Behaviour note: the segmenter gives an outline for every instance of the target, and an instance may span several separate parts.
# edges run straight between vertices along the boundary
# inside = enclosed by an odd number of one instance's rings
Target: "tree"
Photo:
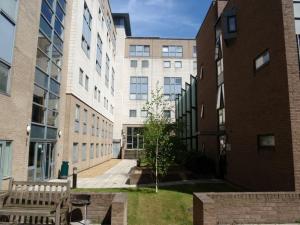
[[[174,161],[174,155],[172,150],[173,144],[170,137],[175,135],[171,125],[171,118],[165,116],[165,110],[171,110],[172,107],[169,102],[165,100],[163,95],[161,89],[157,88],[151,94],[151,100],[146,103],[143,109],[148,111],[148,116],[144,123],[144,137],[145,155],[145,159],[148,164],[151,168],[153,173],[155,170],[156,188],[156,192],[158,192],[158,174],[162,177],[166,175],[170,166]]]

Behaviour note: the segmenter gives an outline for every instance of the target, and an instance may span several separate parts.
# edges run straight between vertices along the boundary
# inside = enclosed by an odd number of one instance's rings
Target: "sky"
[[[211,0],[110,0],[111,7],[113,13],[129,13],[130,15],[132,35],[135,36],[170,37],[187,38],[195,38],[196,35],[211,3]]]

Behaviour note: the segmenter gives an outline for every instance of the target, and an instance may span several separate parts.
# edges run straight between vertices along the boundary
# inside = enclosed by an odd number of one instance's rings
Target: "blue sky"
[[[130,15],[132,32],[133,36],[149,36],[170,37],[193,38],[195,37],[202,22],[211,3],[211,0],[110,0],[112,11],[116,13],[121,13],[128,12]]]

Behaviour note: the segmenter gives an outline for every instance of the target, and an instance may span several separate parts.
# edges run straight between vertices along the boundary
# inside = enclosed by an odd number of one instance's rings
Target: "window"
[[[149,61],[147,60],[142,60],[142,68],[148,68],[149,66]]]
[[[131,68],[136,68],[137,66],[137,62],[138,64],[137,60],[131,60],[130,63]]]
[[[2,177],[7,178],[5,177],[10,177],[12,174],[12,170],[11,172],[12,166],[12,143],[9,141],[1,141],[0,139],[0,174],[2,174]]]
[[[76,105],[75,110],[75,117],[74,126],[74,130],[75,132],[79,132],[80,126],[80,106],[78,105]]]
[[[182,62],[180,61],[175,61],[175,68],[182,68]]]
[[[196,58],[197,56],[197,50],[196,46],[193,46],[193,57]]]
[[[101,100],[101,92],[102,91],[98,90],[98,100],[99,104]]]
[[[171,68],[171,62],[169,61],[164,61],[163,66],[164,64],[164,68]]]
[[[90,159],[94,159],[94,144],[91,144],[90,147]]]
[[[89,82],[89,78],[86,74],[85,79],[85,89],[88,91]]]
[[[218,120],[219,124],[220,127],[225,125],[225,108],[220,109],[218,110],[219,122]]]
[[[142,56],[146,57],[150,56],[150,46],[148,45],[130,45],[129,50],[129,56],[135,56],[139,57]]]
[[[144,149],[144,143],[143,130],[145,130],[141,127],[128,127],[127,130],[127,149]]]
[[[133,100],[147,100],[148,96],[148,77],[130,77],[130,99]]]
[[[10,70],[12,63],[13,54],[14,42],[15,29],[15,25],[2,14],[0,12],[0,50],[1,48],[0,55],[0,92],[7,93],[9,92],[10,74]],[[10,3],[5,2],[4,6],[9,4]]]
[[[107,88],[109,85],[109,74],[110,60],[107,54],[106,57],[106,65],[105,80],[105,84]]]
[[[146,110],[141,110],[141,117],[143,118],[147,118],[148,116],[148,111]]]
[[[100,153],[99,144],[96,144],[96,158],[99,158]]]
[[[95,114],[92,114],[91,130],[91,135],[94,136],[95,136],[95,129],[96,119]]]
[[[183,47],[181,46],[176,46],[170,45],[172,46],[163,46],[162,49],[162,56],[165,57],[183,57]]]
[[[81,46],[87,56],[89,57],[90,53],[90,49],[91,33],[91,28],[92,18],[90,12],[86,3],[87,2],[84,2],[84,6],[83,23],[82,40]]]
[[[86,143],[83,143],[82,146],[82,151],[81,158],[82,156],[82,161],[86,161],[87,152],[86,149]]]
[[[20,1],[16,0],[1,0],[0,3],[0,9],[4,11],[12,20],[16,21],[17,13],[18,2]]]
[[[0,94],[1,92],[6,93],[10,92],[9,91],[9,78],[10,66],[7,66],[9,65],[2,63],[0,60]]]
[[[98,89],[95,85],[94,92],[94,99],[96,99],[97,101],[97,97]]]
[[[234,15],[232,16],[228,16],[227,19],[228,32],[230,33],[234,33],[237,32],[237,25],[236,16]]]
[[[78,143],[73,143],[72,156],[72,161],[73,163],[77,163],[78,161]]]
[[[136,117],[137,115],[137,111],[135,110],[130,110],[129,113],[129,117]]]
[[[102,49],[103,43],[98,33],[97,40],[97,45],[96,60],[96,69],[99,74],[101,74],[102,60]]]
[[[258,148],[261,149],[274,149],[275,147],[275,136],[272,134],[269,134],[265,135],[258,135]]]
[[[88,117],[88,113],[86,109],[84,109],[83,120],[83,134],[87,134],[87,125]]]
[[[167,118],[171,118],[171,111],[169,110],[164,110],[164,117]]]
[[[112,68],[111,83],[111,95],[114,96],[114,88],[115,76],[115,72],[113,68]]]
[[[255,59],[255,69],[258,70],[269,63],[270,61],[270,55],[268,50],[267,50]]]
[[[164,80],[164,96],[168,98],[167,99],[172,101],[176,99],[177,95],[181,93],[182,83],[182,78],[178,77],[165,77]]]
[[[99,117],[97,117],[96,131],[96,136],[99,137],[100,135],[100,129],[99,125],[100,121]]]
[[[294,12],[295,22],[295,26],[296,34],[300,34],[300,2],[296,1],[295,0],[293,4],[294,6]]]

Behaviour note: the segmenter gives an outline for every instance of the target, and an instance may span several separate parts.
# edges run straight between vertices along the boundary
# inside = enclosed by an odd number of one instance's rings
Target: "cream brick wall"
[[[19,1],[18,15],[16,23],[15,40],[13,52],[13,59],[12,68],[10,72],[10,85],[11,89],[8,95],[0,94],[0,140],[8,140],[12,141],[12,176],[17,180],[27,180],[27,172],[29,144],[30,137],[27,135],[26,130],[27,125],[30,124],[31,118],[32,104],[33,88],[35,68],[38,33],[41,0],[32,0],[30,1]]]

